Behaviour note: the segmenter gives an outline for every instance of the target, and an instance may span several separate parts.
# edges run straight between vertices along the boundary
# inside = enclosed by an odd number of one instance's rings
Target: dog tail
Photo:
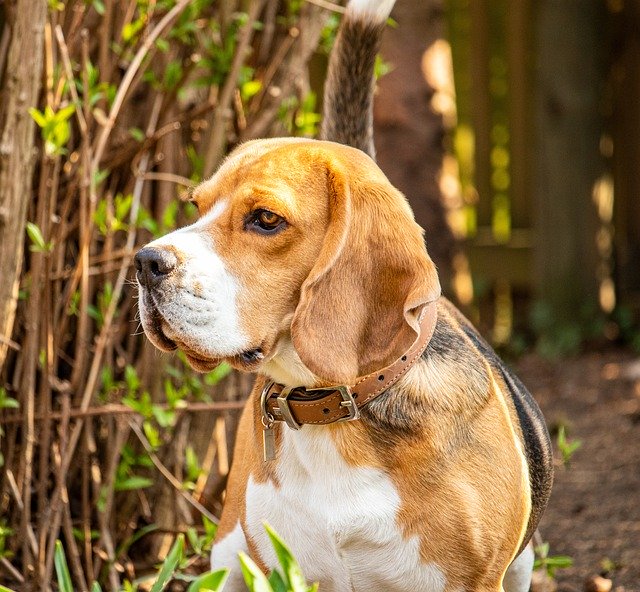
[[[373,99],[375,83],[374,76],[375,59],[380,47],[382,32],[395,0],[350,0],[341,24],[330,58],[324,92],[323,115],[320,138],[348,145],[360,149],[375,159],[375,151],[373,139]]]

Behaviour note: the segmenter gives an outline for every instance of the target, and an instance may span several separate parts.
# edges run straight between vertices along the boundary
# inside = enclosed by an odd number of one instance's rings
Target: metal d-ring
[[[262,416],[262,423],[265,428],[269,428],[275,421],[275,417],[268,411],[267,406],[267,398],[270,390],[275,382],[271,381],[266,384],[261,393],[260,400],[260,404]]]

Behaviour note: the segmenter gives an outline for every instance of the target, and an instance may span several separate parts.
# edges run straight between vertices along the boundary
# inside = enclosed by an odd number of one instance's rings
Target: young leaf
[[[274,592],[289,592],[287,586],[279,572],[275,570],[269,575],[269,582]]]
[[[54,560],[55,567],[58,581],[58,585],[61,592],[74,592],[74,590],[63,547],[61,541],[57,540],[55,545]]]
[[[301,569],[299,565],[293,556],[292,552],[276,532],[265,522],[264,526],[270,539],[279,561],[283,569],[283,573],[286,585],[294,592],[306,592],[307,585]]]
[[[174,544],[163,563],[157,578],[152,587],[150,592],[161,592],[172,578],[179,563],[182,558],[184,547],[184,535],[179,534]]]
[[[150,479],[143,477],[134,475],[120,481],[116,481],[114,485],[114,491],[127,491],[146,488],[152,486],[154,482]]]
[[[239,559],[243,576],[246,584],[251,592],[274,592],[267,578],[253,561],[243,552],[239,552]]]
[[[192,582],[186,592],[217,592],[221,591],[228,577],[229,570],[225,568],[210,572],[202,575]]]
[[[45,242],[44,238],[40,229],[35,223],[27,222],[26,226],[26,230],[29,237],[32,243],[31,248],[32,251],[41,252],[46,252],[50,250],[49,245]]]

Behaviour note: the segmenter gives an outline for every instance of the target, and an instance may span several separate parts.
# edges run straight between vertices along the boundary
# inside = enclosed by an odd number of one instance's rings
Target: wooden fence
[[[452,145],[458,159],[465,214],[465,244],[477,292],[491,291],[496,298],[515,289],[533,296],[555,310],[557,323],[581,322],[597,308],[609,314],[620,304],[634,312],[640,302],[640,199],[640,143],[640,110],[636,99],[640,91],[640,2],[602,4],[591,0],[567,3],[525,0],[451,0],[447,1],[448,34],[452,49],[457,100],[457,124]]]

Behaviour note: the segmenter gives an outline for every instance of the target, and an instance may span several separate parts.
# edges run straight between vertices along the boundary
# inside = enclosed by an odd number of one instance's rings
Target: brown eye
[[[265,210],[261,210],[256,220],[263,226],[268,227],[273,227],[277,225],[283,219],[276,214],[272,212]]]
[[[268,210],[262,209],[258,209],[251,213],[245,223],[245,228],[256,231],[262,234],[274,234],[286,227],[286,221],[280,216]]]

